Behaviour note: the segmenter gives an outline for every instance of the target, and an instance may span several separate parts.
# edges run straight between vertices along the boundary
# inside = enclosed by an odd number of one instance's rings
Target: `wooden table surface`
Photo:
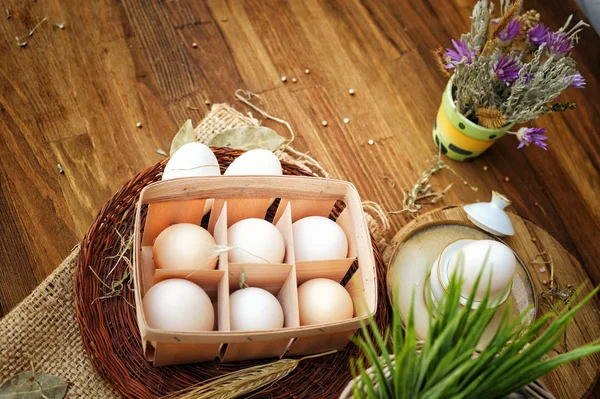
[[[0,18],[0,313],[5,314],[45,278],[80,239],[104,201],[134,174],[162,159],[155,149],[168,149],[174,133],[187,118],[200,121],[208,109],[204,101],[234,103],[234,90],[241,88],[260,94],[265,110],[291,122],[297,135],[296,149],[310,152],[332,175],[354,182],[363,198],[380,202],[387,211],[401,208],[404,188],[410,188],[435,151],[430,134],[446,79],[436,67],[430,50],[467,31],[473,0],[354,0],[306,1],[138,0],[78,2],[73,0],[1,1],[9,16]],[[573,55],[588,83],[586,90],[568,90],[560,99],[577,102],[579,109],[540,118],[534,124],[549,129],[549,152],[532,147],[517,151],[515,138],[502,139],[480,159],[464,164],[447,161],[479,191],[457,183],[439,205],[486,200],[493,188],[513,199],[513,210],[544,228],[562,242],[583,264],[594,285],[600,284],[600,201],[600,140],[596,130],[600,122],[600,41],[593,29],[585,30]],[[584,18],[573,0],[556,2],[526,1],[526,6],[539,10],[546,25],[557,29],[570,14]],[[23,48],[16,45],[15,36],[23,36],[47,15]],[[431,182],[440,189],[456,179],[447,171]],[[409,220],[409,216],[392,216],[391,234]],[[64,30],[54,24],[65,22]],[[56,170],[60,162],[64,175]]]

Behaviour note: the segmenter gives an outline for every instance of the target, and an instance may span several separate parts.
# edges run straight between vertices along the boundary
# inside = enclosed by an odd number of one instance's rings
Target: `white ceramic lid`
[[[477,226],[483,230],[497,236],[509,236],[514,235],[514,229],[510,218],[504,209],[512,203],[503,195],[493,190],[492,195],[492,200],[488,202],[475,203],[466,205],[463,208],[467,214],[469,219]]]

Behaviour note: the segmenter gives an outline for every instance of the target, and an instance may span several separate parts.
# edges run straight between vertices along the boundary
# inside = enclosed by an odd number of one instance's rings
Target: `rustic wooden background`
[[[387,211],[401,208],[402,190],[411,186],[435,151],[430,134],[446,78],[436,68],[430,50],[468,30],[470,10],[475,0],[355,0],[253,1],[191,0],[143,1],[1,0],[0,27],[0,315],[6,313],[44,279],[81,238],[101,205],[129,178],[162,158],[155,149],[167,150],[174,133],[187,117],[199,122],[208,109],[204,101],[235,103],[233,92],[240,87],[260,94],[264,109],[291,122],[297,134],[296,149],[307,151],[335,176],[355,182],[363,198],[380,202]],[[447,171],[432,180],[438,189],[457,181],[440,205],[488,199],[493,188],[512,198],[515,211],[552,233],[582,262],[593,284],[600,284],[600,233],[599,180],[600,142],[596,127],[600,124],[600,38],[591,28],[583,32],[574,56],[588,83],[586,90],[568,90],[561,99],[578,102],[578,109],[541,118],[534,124],[547,127],[551,135],[549,152],[533,147],[518,151],[516,139],[504,138],[482,158],[467,164],[451,163],[457,171],[480,190],[474,193]],[[557,29],[570,14],[584,19],[574,0],[554,1],[531,0],[525,6],[539,10],[548,26]],[[17,46],[15,36],[23,36],[46,16],[24,48]],[[392,233],[409,220],[407,216],[394,216]],[[53,25],[64,21],[64,30]],[[65,174],[57,173],[59,162]],[[249,111],[238,102],[238,110]]]

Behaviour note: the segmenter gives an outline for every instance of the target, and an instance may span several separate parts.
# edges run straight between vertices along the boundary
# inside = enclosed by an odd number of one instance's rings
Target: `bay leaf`
[[[68,383],[60,378],[52,375],[36,373],[33,375],[31,371],[27,371],[16,375],[5,380],[0,386],[0,399],[64,399],[68,388]]]
[[[182,146],[187,143],[196,141],[194,130],[191,119],[188,119],[181,127],[175,136],[172,141],[170,150],[169,155],[171,156]]]
[[[237,148],[242,150],[263,149],[274,151],[278,149],[287,139],[281,136],[273,130],[269,128],[260,126],[261,127],[246,127],[233,129],[225,131],[213,137],[207,145],[212,146]]]

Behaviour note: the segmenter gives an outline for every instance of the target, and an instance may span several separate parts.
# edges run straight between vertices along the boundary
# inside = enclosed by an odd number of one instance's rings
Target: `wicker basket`
[[[263,363],[271,360],[248,361],[229,364],[210,362],[154,368],[144,357],[136,316],[134,292],[126,287],[119,296],[100,299],[108,293],[113,282],[120,280],[128,268],[127,262],[119,257],[123,237],[129,237],[134,231],[135,206],[142,189],[150,183],[159,181],[166,159],[135,177],[121,188],[101,209],[83,240],[74,282],[75,307],[84,346],[93,365],[102,376],[113,384],[123,396],[130,398],[156,398],[204,380],[246,367]],[[295,372],[279,382],[267,387],[257,395],[262,398],[330,398],[337,397],[351,378],[349,358],[358,354],[358,349],[353,345],[349,345],[333,355],[301,362]],[[380,252],[373,243],[377,280],[378,292],[385,292],[385,266]],[[223,171],[242,151],[225,148],[212,148]],[[378,325],[383,328],[387,325],[388,306],[387,295],[380,295],[378,299],[376,319]],[[310,173],[296,166],[282,162],[284,174],[289,175],[309,176]],[[342,208],[335,206],[333,213],[338,217]],[[130,259],[132,253],[128,251],[124,254]],[[272,218],[275,209],[269,209]]]

